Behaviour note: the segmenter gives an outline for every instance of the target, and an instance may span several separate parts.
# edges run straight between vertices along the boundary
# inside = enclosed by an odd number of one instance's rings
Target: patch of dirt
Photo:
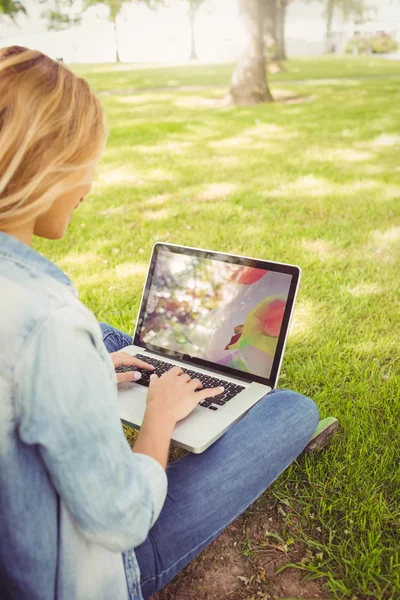
[[[322,589],[323,580],[308,580],[304,571],[290,567],[277,574],[277,572],[283,565],[310,561],[310,553],[301,543],[292,541],[282,506],[273,504],[262,498],[250,507],[162,590],[152,596],[153,600],[250,600],[328,600],[332,597]]]
[[[152,600],[330,600],[332,596],[323,589],[324,579],[312,580],[307,579],[307,572],[297,568],[288,567],[279,573],[276,572],[287,564],[305,564],[314,558],[304,544],[294,540],[294,533],[305,524],[292,514],[290,526],[286,514],[287,507],[264,494],[250,507],[166,586],[152,597]],[[185,455],[186,451],[172,444],[169,452],[168,463]],[[123,427],[129,441],[133,445],[137,432],[129,427]]]

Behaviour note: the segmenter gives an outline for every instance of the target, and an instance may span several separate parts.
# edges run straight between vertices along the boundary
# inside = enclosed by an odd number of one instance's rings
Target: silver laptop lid
[[[153,249],[134,336],[134,344],[153,352],[235,377],[247,381],[256,381],[274,388],[277,382],[291,316],[300,278],[300,268],[296,266],[158,242]]]

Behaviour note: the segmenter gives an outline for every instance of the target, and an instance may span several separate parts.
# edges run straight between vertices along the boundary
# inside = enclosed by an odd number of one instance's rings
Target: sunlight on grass
[[[143,183],[143,177],[136,174],[133,170],[126,167],[122,167],[113,169],[108,169],[104,166],[99,172],[98,176],[93,186],[95,188],[113,185],[129,184],[134,185],[139,185]]]
[[[134,277],[138,276],[143,277],[146,275],[148,267],[147,263],[135,263],[127,263],[115,266],[115,273],[118,279],[119,278]]]
[[[171,181],[174,177],[168,170],[160,168],[152,169],[140,173],[126,167],[111,169],[104,168],[100,171],[97,179],[93,185],[94,189],[117,185],[122,186],[140,186],[149,181]]]
[[[145,206],[149,206],[154,207],[164,206],[170,199],[171,198],[171,194],[159,194],[145,199],[144,202]]]
[[[143,178],[148,181],[172,181],[173,179],[173,174],[166,170],[167,169],[158,168],[156,169],[152,169],[148,171],[147,172],[144,176]]]
[[[208,146],[215,148],[228,148],[238,146],[248,146],[252,144],[253,140],[252,138],[240,135],[241,136],[237,136],[220,140],[209,142]]]
[[[319,161],[334,161],[357,162],[373,160],[374,156],[371,152],[364,151],[353,148],[338,148],[336,149],[329,149],[307,150],[307,156],[311,159]]]
[[[100,213],[102,216],[109,216],[120,215],[128,212],[132,210],[133,209],[132,205],[128,205],[125,204],[114,207],[111,207],[105,210]]]
[[[113,286],[118,285],[118,281],[131,277],[133,278],[138,277],[142,278],[146,275],[148,267],[147,263],[135,263],[126,263],[118,265],[113,268],[94,273],[90,276],[86,276],[82,274],[78,276],[77,281],[78,284],[83,283],[87,285],[97,285],[108,284]]]
[[[59,266],[67,271],[71,269],[75,270],[77,268],[81,269],[83,268],[88,272],[102,264],[102,258],[92,252],[80,253],[71,252],[73,253],[68,254],[63,258],[59,262]]]
[[[334,254],[335,251],[332,244],[325,240],[320,239],[318,240],[303,240],[301,244],[303,248],[315,256],[322,260],[330,260]]]
[[[396,146],[400,146],[400,135],[382,133],[382,134],[373,140],[363,143],[363,146],[367,147],[376,148],[383,148]]]
[[[218,156],[217,160],[219,164],[223,165],[234,166],[238,165],[241,162],[239,157],[237,156],[232,156],[226,155],[224,156]]]
[[[319,310],[318,306],[314,301],[308,300],[304,300],[297,303],[290,328],[290,339],[298,341],[306,338],[307,337],[316,321],[319,320]]]
[[[152,221],[163,220],[167,219],[170,215],[170,210],[166,208],[162,208],[158,210],[147,210],[142,213],[141,213],[145,221]]]
[[[360,247],[353,249],[351,253],[354,258],[359,259],[363,257],[368,257],[368,260],[373,260],[377,263],[393,263],[396,259],[400,259],[400,227],[393,226],[383,231],[375,230],[370,233],[369,240],[368,242]]]
[[[369,176],[376,175],[376,176],[381,175],[386,173],[388,169],[384,165],[380,164],[368,163],[370,164],[361,165],[361,164],[357,166],[358,174],[361,175],[365,175]]]
[[[321,196],[332,193],[332,183],[324,179],[311,174],[309,175],[303,176],[290,183],[282,185],[277,189],[268,192],[269,195],[286,195],[294,192],[302,194],[300,195],[317,196]]]
[[[245,129],[243,133],[244,136],[259,137],[281,137],[286,136],[288,132],[286,128],[279,126],[274,123],[259,122],[253,127]],[[298,135],[298,132],[292,132],[297,135]]]
[[[333,195],[342,196],[350,196],[357,197],[362,193],[373,192],[381,190],[382,186],[378,182],[368,179],[364,179],[350,183],[342,184],[337,183],[312,174],[308,174],[298,178],[295,181],[284,184],[273,190],[268,190],[267,195],[273,197],[284,197],[292,195],[308,198],[315,198]],[[388,191],[385,188],[384,193]]]
[[[192,145],[190,142],[184,142],[170,141],[172,142],[160,143],[149,146],[139,145],[134,146],[134,150],[142,153],[155,154],[162,154],[166,153],[181,154],[187,151]]]
[[[361,297],[378,294],[382,293],[382,288],[376,283],[361,283],[354,286],[345,286],[341,289],[346,292],[352,295],[352,296]]]
[[[298,136],[298,132],[289,129],[272,123],[262,123],[260,120],[256,125],[246,129],[242,132],[240,136],[231,137],[215,141],[209,142],[209,146],[213,148],[222,148],[222,149],[234,147],[257,149],[277,149],[278,144],[283,141],[289,141]]]
[[[203,109],[206,108],[214,108],[218,104],[218,100],[205,98],[202,96],[183,96],[174,99],[174,105],[178,108],[182,108],[195,109],[199,107]],[[219,99],[219,103],[221,102]]]
[[[388,184],[383,187],[385,188],[380,187],[379,193],[377,195],[377,199],[383,201],[396,199],[400,199],[400,185]]]
[[[162,102],[173,99],[175,97],[171,94],[169,94],[158,92],[156,97],[151,93],[130,94],[118,96],[117,101],[118,104],[127,105],[143,105],[145,108],[147,104],[151,104],[156,100],[161,103]]]
[[[238,185],[233,183],[225,182],[219,183],[213,183],[206,185],[204,189],[197,196],[199,200],[204,200],[206,201],[211,200],[222,199],[226,198],[229,194],[233,193],[238,187]]]
[[[331,85],[332,86],[343,86],[343,79],[327,79],[323,78],[325,79],[317,80],[318,79],[312,80],[312,83],[313,87],[316,86],[323,86],[327,85],[327,86]],[[348,86],[355,87],[360,86],[361,82],[357,80],[351,80],[347,79],[345,83],[346,87],[350,87]]]
[[[396,352],[398,347],[398,341],[394,336],[381,336],[376,339],[364,339],[356,342],[351,345],[352,350],[357,353],[363,354],[369,357],[382,351],[387,352],[391,350],[392,351]]]
[[[291,140],[299,136],[299,132],[287,129],[276,125],[272,123],[261,123],[261,122],[254,127],[244,130],[243,134],[245,137],[249,136],[256,139],[269,139],[281,141]]]
[[[394,226],[382,232],[380,231],[374,231],[372,235],[372,240],[374,245],[376,246],[377,250],[385,250],[392,247],[400,242],[400,227]]]
[[[158,102],[152,101],[135,105],[134,107],[128,108],[124,106],[116,106],[115,99],[112,95],[110,99],[112,106],[109,112],[109,118],[119,127],[130,128],[148,124],[148,120],[152,113],[156,112],[163,106],[163,102]]]

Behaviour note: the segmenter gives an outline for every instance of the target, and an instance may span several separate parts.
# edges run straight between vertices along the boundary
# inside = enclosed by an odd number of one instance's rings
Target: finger
[[[178,375],[182,375],[183,371],[182,368],[178,367],[179,366],[175,366],[167,372],[169,373],[167,374]]]
[[[124,352],[113,353],[114,359],[114,363],[119,363],[115,366],[135,366],[149,370],[154,370],[154,366]]]
[[[214,397],[218,395],[224,391],[224,387],[219,387],[215,388],[209,388],[200,391],[195,395],[199,397],[199,402],[201,397],[201,401],[208,397]]]
[[[150,377],[149,387],[153,385],[151,384],[154,384],[159,378],[156,374],[152,374]]]
[[[141,377],[141,373],[136,371],[132,372],[131,370],[130,372],[120,373],[117,374],[117,379],[118,383],[125,382],[131,382],[138,381]]]
[[[191,381],[191,385],[194,390],[199,389],[201,389],[203,387],[201,381],[197,378],[192,380]]]
[[[183,381],[187,382],[187,383],[191,381],[191,377],[187,373],[183,373],[180,377]]]

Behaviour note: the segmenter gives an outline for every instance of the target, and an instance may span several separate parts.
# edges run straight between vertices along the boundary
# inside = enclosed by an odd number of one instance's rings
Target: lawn
[[[386,600],[400,598],[400,469],[399,270],[400,248],[400,64],[382,59],[342,59],[298,60],[288,63],[286,73],[270,77],[272,92],[306,96],[308,101],[236,108],[219,103],[227,88],[231,67],[227,65],[142,69],[101,65],[75,68],[98,89],[111,92],[101,96],[110,123],[110,137],[91,196],[78,210],[66,239],[56,244],[38,241],[35,246],[71,275],[83,300],[100,319],[132,332],[152,246],[157,239],[301,265],[303,276],[280,383],[315,398],[322,416],[335,415],[341,422],[341,431],[324,454],[303,457],[284,473],[256,504],[283,507],[285,526],[280,535],[286,546],[299,544],[306,554],[296,565],[306,575],[316,578],[325,598]],[[256,537],[243,546],[241,533],[236,535],[249,563],[256,565],[260,540]]]

